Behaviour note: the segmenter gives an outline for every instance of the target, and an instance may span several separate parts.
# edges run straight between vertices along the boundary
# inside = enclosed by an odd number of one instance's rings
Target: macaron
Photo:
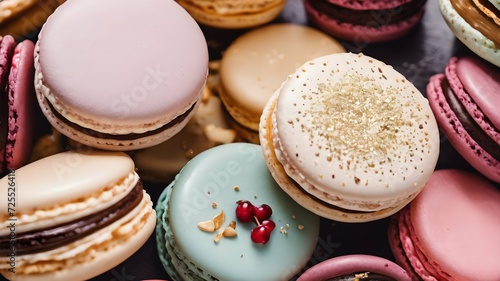
[[[34,43],[28,40],[25,40],[17,44],[12,36],[8,35],[0,38],[0,104],[1,108],[0,125],[0,169],[3,176],[6,170],[19,168],[28,163],[34,142],[35,136],[35,118],[37,113],[36,100],[33,81],[34,77],[33,57]]]
[[[152,182],[169,184],[188,161],[200,153],[217,145],[226,143],[230,143],[236,140],[236,132],[230,128],[223,112],[222,105],[219,97],[215,95],[207,88],[199,106],[196,110],[193,116],[184,128],[177,134],[163,143],[147,148],[135,151],[131,155],[136,165],[138,174],[145,180]]]
[[[449,61],[443,74],[436,74],[431,77],[427,87],[427,95],[432,110],[442,131],[451,144],[470,165],[485,176],[496,182],[500,182],[500,116],[497,107],[500,101],[500,69],[479,58],[471,57],[453,57]]]
[[[477,174],[461,170],[439,170],[434,172],[421,193],[405,208],[400,212],[392,217],[388,233],[390,245],[397,262],[411,274],[413,280],[500,280],[500,269],[497,264],[500,259],[500,237],[498,233],[500,229],[500,192],[488,180]]]
[[[402,267],[392,261],[377,256],[361,254],[352,254],[342,256],[334,257],[319,263],[310,268],[298,277],[297,281],[317,281],[334,280],[357,281],[368,280],[407,281],[411,281],[410,277]]]
[[[67,1],[55,11],[43,26],[35,50],[35,86],[40,107],[52,126],[71,139],[92,147],[109,150],[128,150],[139,149],[155,145],[167,140],[180,131],[193,115],[202,93],[208,72],[208,54],[206,41],[198,25],[186,11],[174,1],[164,0],[152,0],[145,3],[129,0],[113,0],[103,3],[97,0],[85,1]]]
[[[282,189],[300,204],[316,214],[333,220],[345,222],[365,222],[388,217],[404,207],[420,192],[436,165],[440,146],[438,127],[426,98],[401,74],[383,62],[362,54],[345,53],[323,56],[307,62],[287,78],[266,105],[260,124],[260,141],[266,161],[272,174]]]
[[[66,0],[45,0],[41,1],[31,0],[4,0],[0,2],[0,36],[10,35],[19,40],[27,38],[31,39],[36,38],[37,33],[48,17],[57,7]]]
[[[157,215],[156,236],[159,256],[169,276],[173,280],[289,280],[306,265],[314,251],[318,241],[319,229],[319,217],[300,206],[282,191],[271,176],[263,158],[260,146],[248,143],[232,143],[217,146],[199,154],[186,164],[172,183],[161,194],[156,205]]]
[[[0,196],[1,200],[10,204],[0,211],[1,220],[0,241],[1,246],[0,273],[9,280],[87,280],[113,268],[128,258],[144,244],[154,231],[156,216],[149,196],[144,190],[131,158],[122,152],[106,152],[93,149],[88,151],[67,151],[47,157],[12,171],[0,181],[5,190]]]
[[[234,126],[239,131],[247,131],[248,133],[240,133],[245,141],[254,140],[253,143],[258,143],[258,131],[259,121],[265,104],[286,78],[305,62],[323,55],[345,52],[345,48],[338,42],[330,36],[311,27],[285,23],[271,24],[251,30],[238,37],[223,53],[219,72],[220,78],[219,94]]]
[[[473,52],[490,63],[500,67],[500,10],[498,1],[492,0],[439,0],[439,5],[442,16],[450,29],[457,38]]]
[[[424,13],[426,0],[414,0],[380,1],[376,0],[362,1],[330,0],[304,0],[304,4],[307,16],[313,25],[337,38],[363,45],[370,43],[391,41],[400,38],[409,33],[417,27],[421,20]]]
[[[252,1],[230,0],[232,1],[224,0],[207,1],[199,0],[178,0],[177,2],[190,13],[193,18],[199,23],[206,26],[225,29],[238,29],[251,28],[268,23],[275,19],[285,7],[287,0],[264,0]]]

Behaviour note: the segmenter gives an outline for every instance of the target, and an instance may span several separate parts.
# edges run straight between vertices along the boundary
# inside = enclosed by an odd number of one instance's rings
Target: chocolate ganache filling
[[[307,0],[311,6],[332,18],[336,19],[342,22],[350,23],[356,25],[367,25],[377,27],[392,24],[406,19],[417,13],[425,4],[426,0],[417,0],[409,2],[394,8],[382,10],[354,10],[334,4],[325,0]]]
[[[498,161],[500,161],[500,151],[499,146],[492,138],[488,136],[469,114],[466,109],[458,99],[451,88],[447,79],[443,79],[441,83],[442,90],[447,102],[452,110],[453,111],[464,128],[474,141],[476,141],[478,145],[494,158]]]
[[[362,272],[360,273],[354,273],[350,275],[345,275],[332,278],[325,280],[326,281],[398,281],[388,276],[376,273],[366,272]]]
[[[69,222],[55,226],[51,228],[31,231],[23,233],[17,233],[15,240],[15,249],[17,255],[21,255],[32,254],[40,252],[47,251],[66,245],[92,233],[109,225],[123,217],[139,205],[143,197],[143,189],[142,182],[138,181],[136,185],[131,192],[115,204],[97,213]],[[0,255],[6,256],[10,253],[11,243],[12,239],[3,235],[0,239]]]
[[[141,137],[145,137],[155,135],[172,127],[177,124],[182,122],[194,109],[199,101],[197,101],[186,111],[182,114],[178,116],[168,123],[163,126],[153,130],[142,133],[133,133],[117,135],[114,134],[104,133],[91,129],[83,127],[79,125],[68,120],[56,110],[51,103],[47,101],[49,105],[51,112],[60,120],[70,127],[78,131],[90,136],[97,138],[105,139],[124,140],[122,141],[134,140]]]

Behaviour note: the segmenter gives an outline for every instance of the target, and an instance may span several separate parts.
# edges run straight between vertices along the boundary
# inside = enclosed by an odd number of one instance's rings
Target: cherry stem
[[[262,225],[261,224],[256,216],[253,216],[254,219],[257,225],[258,226]]]

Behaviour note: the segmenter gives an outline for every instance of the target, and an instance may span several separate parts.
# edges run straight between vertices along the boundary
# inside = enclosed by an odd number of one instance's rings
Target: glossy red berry
[[[254,214],[259,221],[263,221],[268,219],[270,218],[272,214],[272,210],[270,206],[266,204],[262,204],[261,206],[255,207],[254,206],[254,211],[253,209]]]
[[[241,200],[237,202],[237,206],[235,210],[237,219],[241,222],[249,222],[253,220],[254,214],[254,207],[249,201],[243,200]]]
[[[269,230],[269,228],[263,225],[260,225],[251,230],[251,238],[254,243],[266,244],[269,240],[270,238],[271,230]]]
[[[275,229],[276,225],[275,225],[274,221],[270,220],[264,220],[261,222],[261,226],[262,225],[265,227],[271,232]]]

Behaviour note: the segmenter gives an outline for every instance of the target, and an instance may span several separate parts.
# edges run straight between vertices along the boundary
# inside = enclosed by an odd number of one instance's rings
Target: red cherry
[[[267,227],[263,225],[260,225],[251,230],[251,238],[254,243],[266,244],[269,240],[271,231]]]
[[[270,218],[272,214],[272,210],[270,206],[266,204],[262,204],[262,205],[258,207],[254,207],[254,209],[253,211],[255,216],[256,216],[259,221],[263,221],[268,219]]]
[[[264,220],[261,222],[261,226],[262,225],[265,227],[271,232],[275,229],[276,225],[275,225],[274,221],[270,220]]]
[[[241,200],[236,203],[238,204],[235,211],[237,219],[242,222],[249,222],[253,219],[254,215],[254,207],[249,201],[243,200]]]

